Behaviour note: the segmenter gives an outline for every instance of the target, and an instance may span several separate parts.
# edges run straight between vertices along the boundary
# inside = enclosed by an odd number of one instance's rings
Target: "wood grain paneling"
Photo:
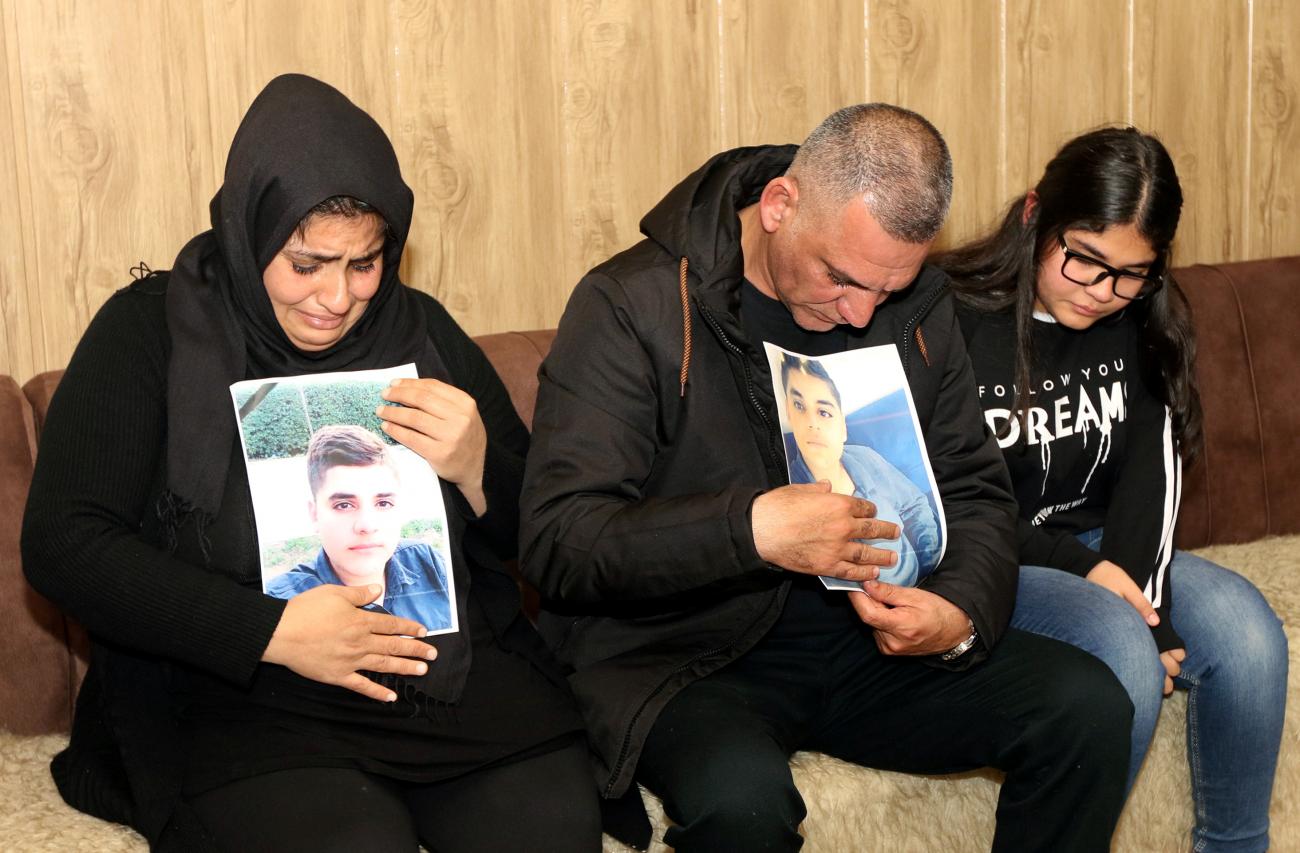
[[[17,72],[21,84],[26,162],[20,164],[30,184],[32,226],[24,243],[30,321],[42,368],[64,364],[89,319],[111,292],[128,281],[127,268],[142,258],[157,266],[169,267],[181,243],[193,234],[192,213],[200,205],[191,182],[191,154],[185,140],[197,142],[207,134],[193,131],[207,119],[206,88],[198,81],[185,81],[185,70],[203,67],[186,59],[181,51],[157,49],[160,44],[202,45],[201,19],[165,2],[140,3],[139,13],[105,26],[117,17],[93,3],[88,9],[68,0],[16,3],[13,30],[21,51]]]
[[[1250,97],[1247,69],[1249,12],[1246,0],[1188,3],[1183,0],[1135,0],[1135,44],[1133,70],[1134,123],[1160,136],[1174,159],[1185,198],[1179,232],[1174,245],[1176,264],[1244,259],[1244,214],[1248,207],[1246,196],[1246,154],[1250,135],[1245,121]]]
[[[0,250],[0,371],[22,378],[35,373],[44,360],[38,356],[40,347],[39,328],[30,323],[29,278],[25,247],[33,221],[26,163],[25,123],[22,112],[22,93],[16,26],[12,0],[0,0],[0,65],[6,75],[0,80],[0,150],[7,154],[0,157]]]
[[[942,0],[870,0],[869,13],[870,99],[896,103],[925,115],[945,135],[954,163],[954,198],[948,221],[937,243],[942,246],[954,245],[980,231],[1003,201],[1000,180],[1000,5],[996,3],[949,3]]]
[[[1064,142],[1080,133],[1105,124],[1128,122],[1128,57],[1129,0],[1094,0],[1086,4],[1067,0],[1007,0],[1007,63],[1006,200],[1031,188],[1042,175],[1043,167]]]
[[[563,194],[565,267],[573,283],[585,270],[638,240],[638,220],[671,187],[720,148],[716,6],[699,0],[647,3],[636,0],[563,0],[559,64],[563,87]]]
[[[203,19],[207,57],[207,87],[210,94],[212,135],[210,144],[217,153],[213,189],[217,186],[229,146],[241,118],[254,97],[276,75],[295,72],[314,76],[332,85],[369,112],[386,129],[391,129],[394,70],[392,60],[395,45],[388,21],[398,8],[392,4],[355,2],[351,0],[300,0],[268,3],[257,0],[206,0],[186,6],[189,16]]]
[[[20,379],[63,365],[90,317],[137,260],[167,267],[184,241],[204,227],[234,130],[253,96],[274,75],[295,70],[326,79],[371,113],[390,134],[417,202],[404,275],[411,284],[440,297],[471,333],[555,325],[572,285],[586,269],[638,239],[637,221],[670,187],[716,151],[739,144],[798,140],[832,109],[863,100],[887,100],[915,109],[933,120],[950,142],[957,172],[953,211],[940,243],[951,245],[984,229],[1012,196],[1036,180],[1046,159],[1067,137],[1103,123],[1132,122],[1161,136],[1175,155],[1187,198],[1176,261],[1222,261],[1300,252],[1300,121],[1296,121],[1300,4],[1279,0],[815,0],[797,4],[770,0],[288,0],[193,0],[1,0],[0,140],[0,367]]]
[[[1300,253],[1300,118],[1296,115],[1300,107],[1300,19],[1294,0],[1256,0],[1254,12],[1254,46],[1251,81],[1250,183],[1247,189],[1248,211],[1245,221],[1249,240],[1243,254],[1250,259]]]
[[[395,24],[400,46],[393,60],[396,78],[397,114],[394,136],[407,178],[416,195],[416,213],[406,272],[407,282],[437,296],[471,333],[554,325],[572,284],[564,266],[559,109],[555,97],[559,89],[552,60],[558,21],[551,2],[502,0],[469,4],[448,0],[439,3],[404,3]]]
[[[838,0],[809,0],[800,4],[798,25],[792,25],[789,6],[764,0],[723,0],[721,7],[721,148],[745,145],[801,142],[827,115],[844,106],[867,100],[864,60],[865,21],[863,3]]]

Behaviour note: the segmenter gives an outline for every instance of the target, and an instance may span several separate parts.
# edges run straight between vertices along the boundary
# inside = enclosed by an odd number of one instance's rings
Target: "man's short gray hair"
[[[952,162],[947,146],[940,133],[927,119],[912,111],[889,104],[875,103],[846,107],[830,115],[805,139],[787,173],[800,183],[801,193],[811,191],[813,205],[843,204],[855,197],[863,198],[873,216],[891,237],[915,244],[931,241],[941,228],[946,217],[952,194]]]

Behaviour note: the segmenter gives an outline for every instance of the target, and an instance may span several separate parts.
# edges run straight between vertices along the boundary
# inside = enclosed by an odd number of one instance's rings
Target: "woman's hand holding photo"
[[[393,691],[360,674],[364,671],[423,676],[437,653],[436,649],[418,639],[427,633],[424,627],[413,621],[388,614],[374,613],[361,608],[380,597],[382,590],[378,585],[352,587],[332,584],[310,589],[290,599],[262,658],[266,662],[283,665],[301,676],[320,682],[344,687],[378,701],[391,702],[397,698]]]
[[[486,431],[473,398],[456,387],[432,378],[398,379],[382,392],[383,399],[401,406],[379,406],[376,411],[386,433],[424,458],[441,478],[457,485],[475,513],[481,516],[487,509],[482,484],[487,440]]]

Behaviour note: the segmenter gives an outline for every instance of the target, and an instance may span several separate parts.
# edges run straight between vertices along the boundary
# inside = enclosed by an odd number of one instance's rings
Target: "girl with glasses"
[[[994,232],[934,259],[951,276],[985,415],[1004,452],[1020,505],[1020,581],[1012,626],[1071,643],[1106,661],[1124,685],[1134,705],[1130,788],[1152,738],[1161,701],[1175,686],[1189,691],[1187,731],[1196,819],[1195,850],[1266,850],[1268,843],[1268,810],[1282,727],[1288,656],[1280,622],[1252,584],[1223,567],[1172,548],[1183,461],[1194,459],[1201,440],[1201,410],[1193,373],[1194,339],[1187,302],[1166,269],[1183,199],[1172,160],[1159,140],[1131,128],[1108,128],[1071,139],[1051,160],[1036,187],[1016,199]]]

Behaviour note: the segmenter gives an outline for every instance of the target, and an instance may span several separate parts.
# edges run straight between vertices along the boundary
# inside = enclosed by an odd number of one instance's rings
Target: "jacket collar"
[[[770,145],[737,148],[717,154],[676,185],[641,219],[640,231],[675,258],[688,257],[691,277],[689,288],[696,301],[728,336],[740,341],[745,337],[739,318],[740,286],[745,274],[740,242],[739,210],[757,201],[768,181],[786,172],[797,151],[797,145]],[[897,316],[901,334],[908,334],[935,303],[947,277],[927,265],[912,285],[889,298],[878,310],[881,314]],[[866,335],[850,334],[849,347],[862,346]],[[902,356],[907,364],[907,341],[898,340]]]
[[[769,180],[785,173],[797,150],[797,145],[740,147],[717,154],[666,194],[662,200],[643,217],[640,226],[642,232],[675,258],[688,257],[691,269],[701,282],[728,281],[738,282],[743,275],[738,212],[756,201]]]

